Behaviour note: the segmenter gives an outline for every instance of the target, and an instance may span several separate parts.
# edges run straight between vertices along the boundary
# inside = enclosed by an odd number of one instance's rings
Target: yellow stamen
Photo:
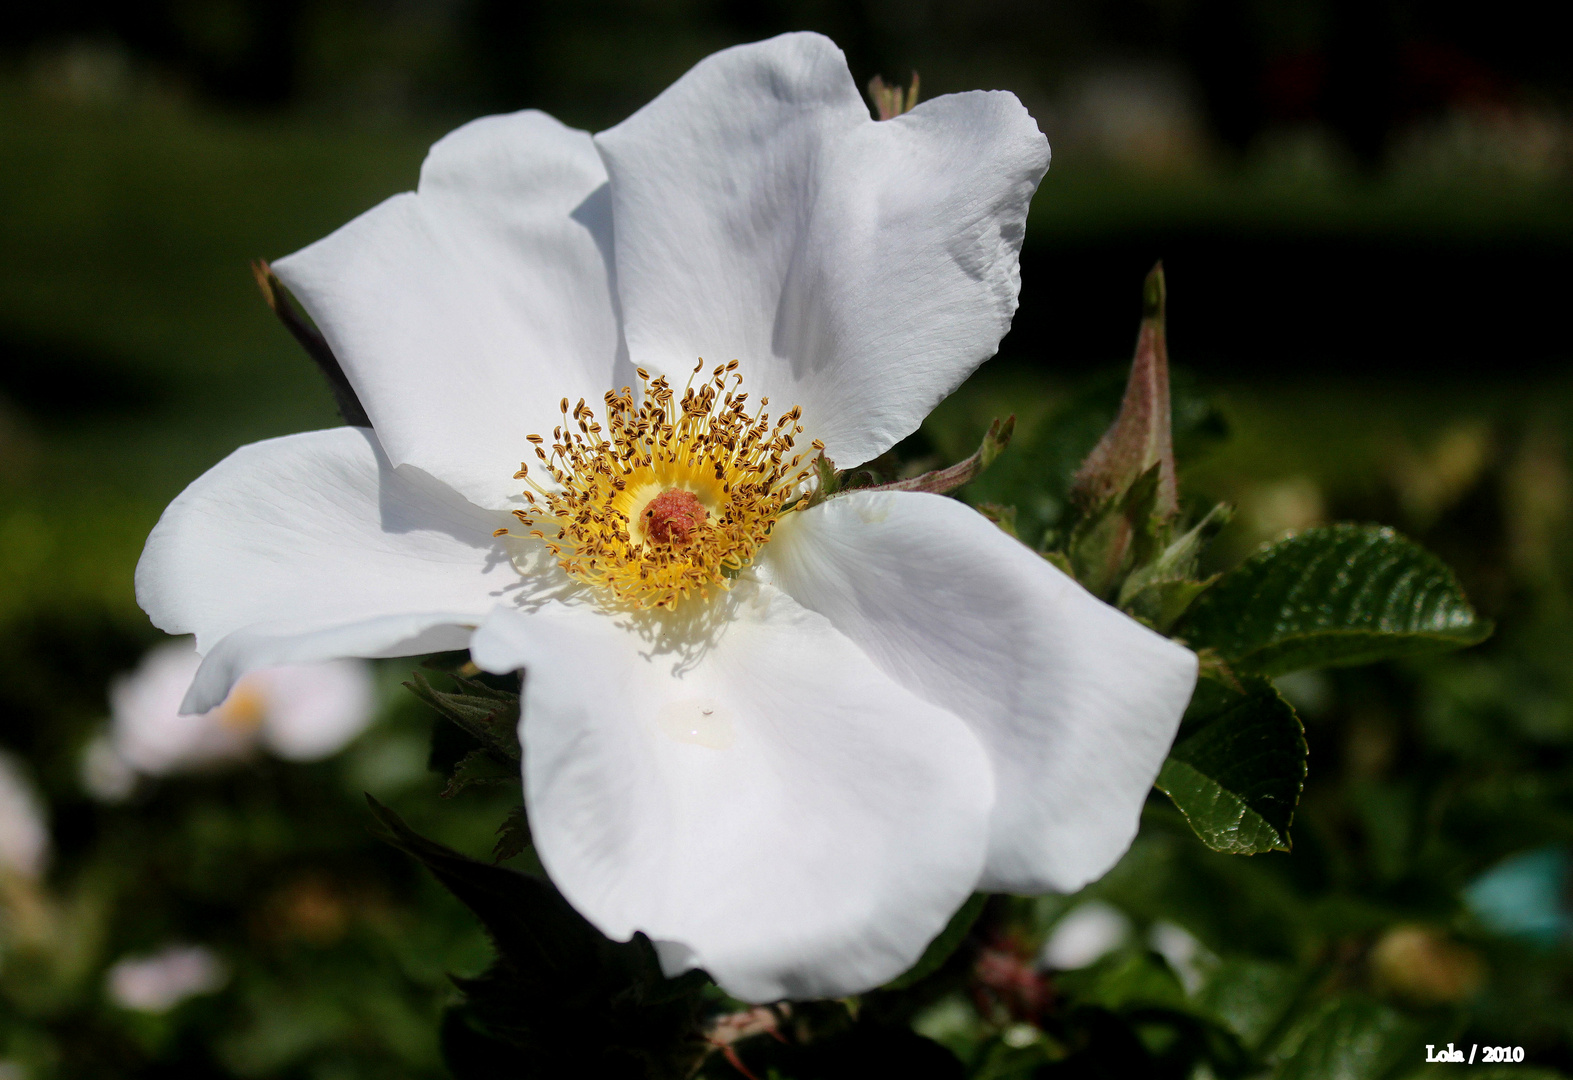
[[[607,591],[617,603],[635,608],[672,607],[689,595],[709,596],[709,586],[729,587],[731,579],[752,561],[780,516],[797,506],[814,471],[801,454],[792,454],[802,409],[793,407],[771,425],[763,398],[750,416],[735,360],[715,368],[710,379],[695,390],[691,378],[680,400],[663,375],[653,380],[641,368],[642,402],[636,405],[631,388],[605,394],[605,428],[582,399],[571,410],[565,397],[559,406],[565,422],[554,431],[549,456],[539,435],[527,436],[557,487],[554,491],[536,483],[523,462],[517,475],[535,491],[524,493],[532,508],[513,512],[548,548],[568,575]]]

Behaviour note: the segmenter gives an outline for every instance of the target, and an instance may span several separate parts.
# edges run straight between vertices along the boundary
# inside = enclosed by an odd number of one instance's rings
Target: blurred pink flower
[[[106,990],[112,1002],[124,1009],[152,1013],[166,1012],[188,998],[217,991],[228,982],[228,971],[220,960],[210,949],[197,945],[172,944],[152,954],[123,958],[110,968],[106,976]]]
[[[365,661],[344,659],[321,663],[261,668],[240,679],[222,702],[206,712],[181,714],[181,702],[202,661],[190,639],[161,644],[148,652],[134,671],[116,678],[110,688],[111,724],[106,736],[91,746],[84,766],[87,788],[101,797],[116,798],[128,793],[137,774],[156,776],[199,769],[245,758],[260,748],[286,760],[307,761],[327,757],[342,748],[368,725],[375,707],[371,673]]]

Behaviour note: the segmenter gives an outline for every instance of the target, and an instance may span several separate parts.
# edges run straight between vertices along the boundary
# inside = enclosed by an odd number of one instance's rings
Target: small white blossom
[[[166,1012],[189,998],[218,991],[227,983],[229,975],[226,967],[210,949],[197,945],[172,944],[152,954],[123,958],[112,966],[106,974],[106,992],[114,1003],[124,1009],[152,1013]]]
[[[1152,949],[1163,957],[1175,974],[1187,994],[1195,994],[1206,980],[1208,970],[1217,960],[1195,936],[1177,924],[1166,920],[1159,920],[1151,925],[1148,934],[1148,943]]]
[[[181,713],[182,701],[202,662],[189,639],[162,644],[149,651],[135,670],[115,679],[110,688],[111,724],[107,734],[89,745],[83,761],[83,784],[97,797],[114,800],[130,793],[136,775],[158,776],[209,767],[246,758],[260,748],[287,760],[315,760],[334,754],[363,730],[373,715],[374,690],[370,671],[364,661],[352,660],[261,668],[239,680],[221,703],[201,713]]]
[[[31,880],[39,879],[47,867],[50,853],[50,836],[43,802],[26,774],[24,765],[11,754],[0,752],[0,874],[9,874]]]
[[[1089,966],[1130,940],[1132,928],[1129,918],[1117,908],[1103,901],[1091,900],[1078,905],[1060,918],[1053,928],[1043,948],[1042,961],[1045,967],[1056,970],[1074,970]]]

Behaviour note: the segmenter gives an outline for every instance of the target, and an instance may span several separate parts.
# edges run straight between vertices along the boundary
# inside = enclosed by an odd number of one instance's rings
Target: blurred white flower
[[[1163,957],[1177,977],[1187,994],[1194,994],[1205,981],[1207,969],[1216,958],[1190,933],[1175,923],[1161,920],[1149,927],[1148,945]]]
[[[124,1009],[152,1013],[166,1012],[188,998],[217,991],[228,982],[228,971],[218,957],[206,947],[191,945],[170,945],[159,951],[148,955],[123,958],[110,968],[106,976],[106,990],[112,1002]]]
[[[1122,945],[1130,938],[1132,928],[1130,920],[1116,908],[1103,901],[1091,900],[1078,905],[1057,922],[1043,948],[1042,962],[1046,967],[1057,970],[1071,970],[1087,967]]]
[[[114,802],[127,798],[134,790],[137,773],[116,750],[114,740],[106,733],[93,739],[86,748],[81,763],[81,780],[83,788],[93,796],[103,801]]]
[[[8,874],[35,880],[41,877],[47,865],[50,849],[50,838],[43,804],[34,787],[27,777],[22,764],[12,755],[0,751],[0,875]]]
[[[158,776],[244,758],[258,747],[287,760],[306,761],[330,756],[366,728],[374,710],[372,674],[364,661],[348,660],[258,669],[240,680],[222,703],[205,713],[181,715],[180,704],[201,662],[190,638],[157,646],[146,655],[135,671],[117,678],[110,687],[111,727],[106,736],[89,746],[83,764],[83,783],[93,794],[109,800],[128,795],[137,774]]]

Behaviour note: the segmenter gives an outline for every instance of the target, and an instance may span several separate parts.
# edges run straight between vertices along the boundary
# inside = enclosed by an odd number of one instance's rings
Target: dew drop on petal
[[[725,749],[731,746],[736,738],[731,714],[715,698],[695,697],[670,701],[662,705],[658,714],[658,725],[663,733],[676,741],[703,746],[714,749]]]

